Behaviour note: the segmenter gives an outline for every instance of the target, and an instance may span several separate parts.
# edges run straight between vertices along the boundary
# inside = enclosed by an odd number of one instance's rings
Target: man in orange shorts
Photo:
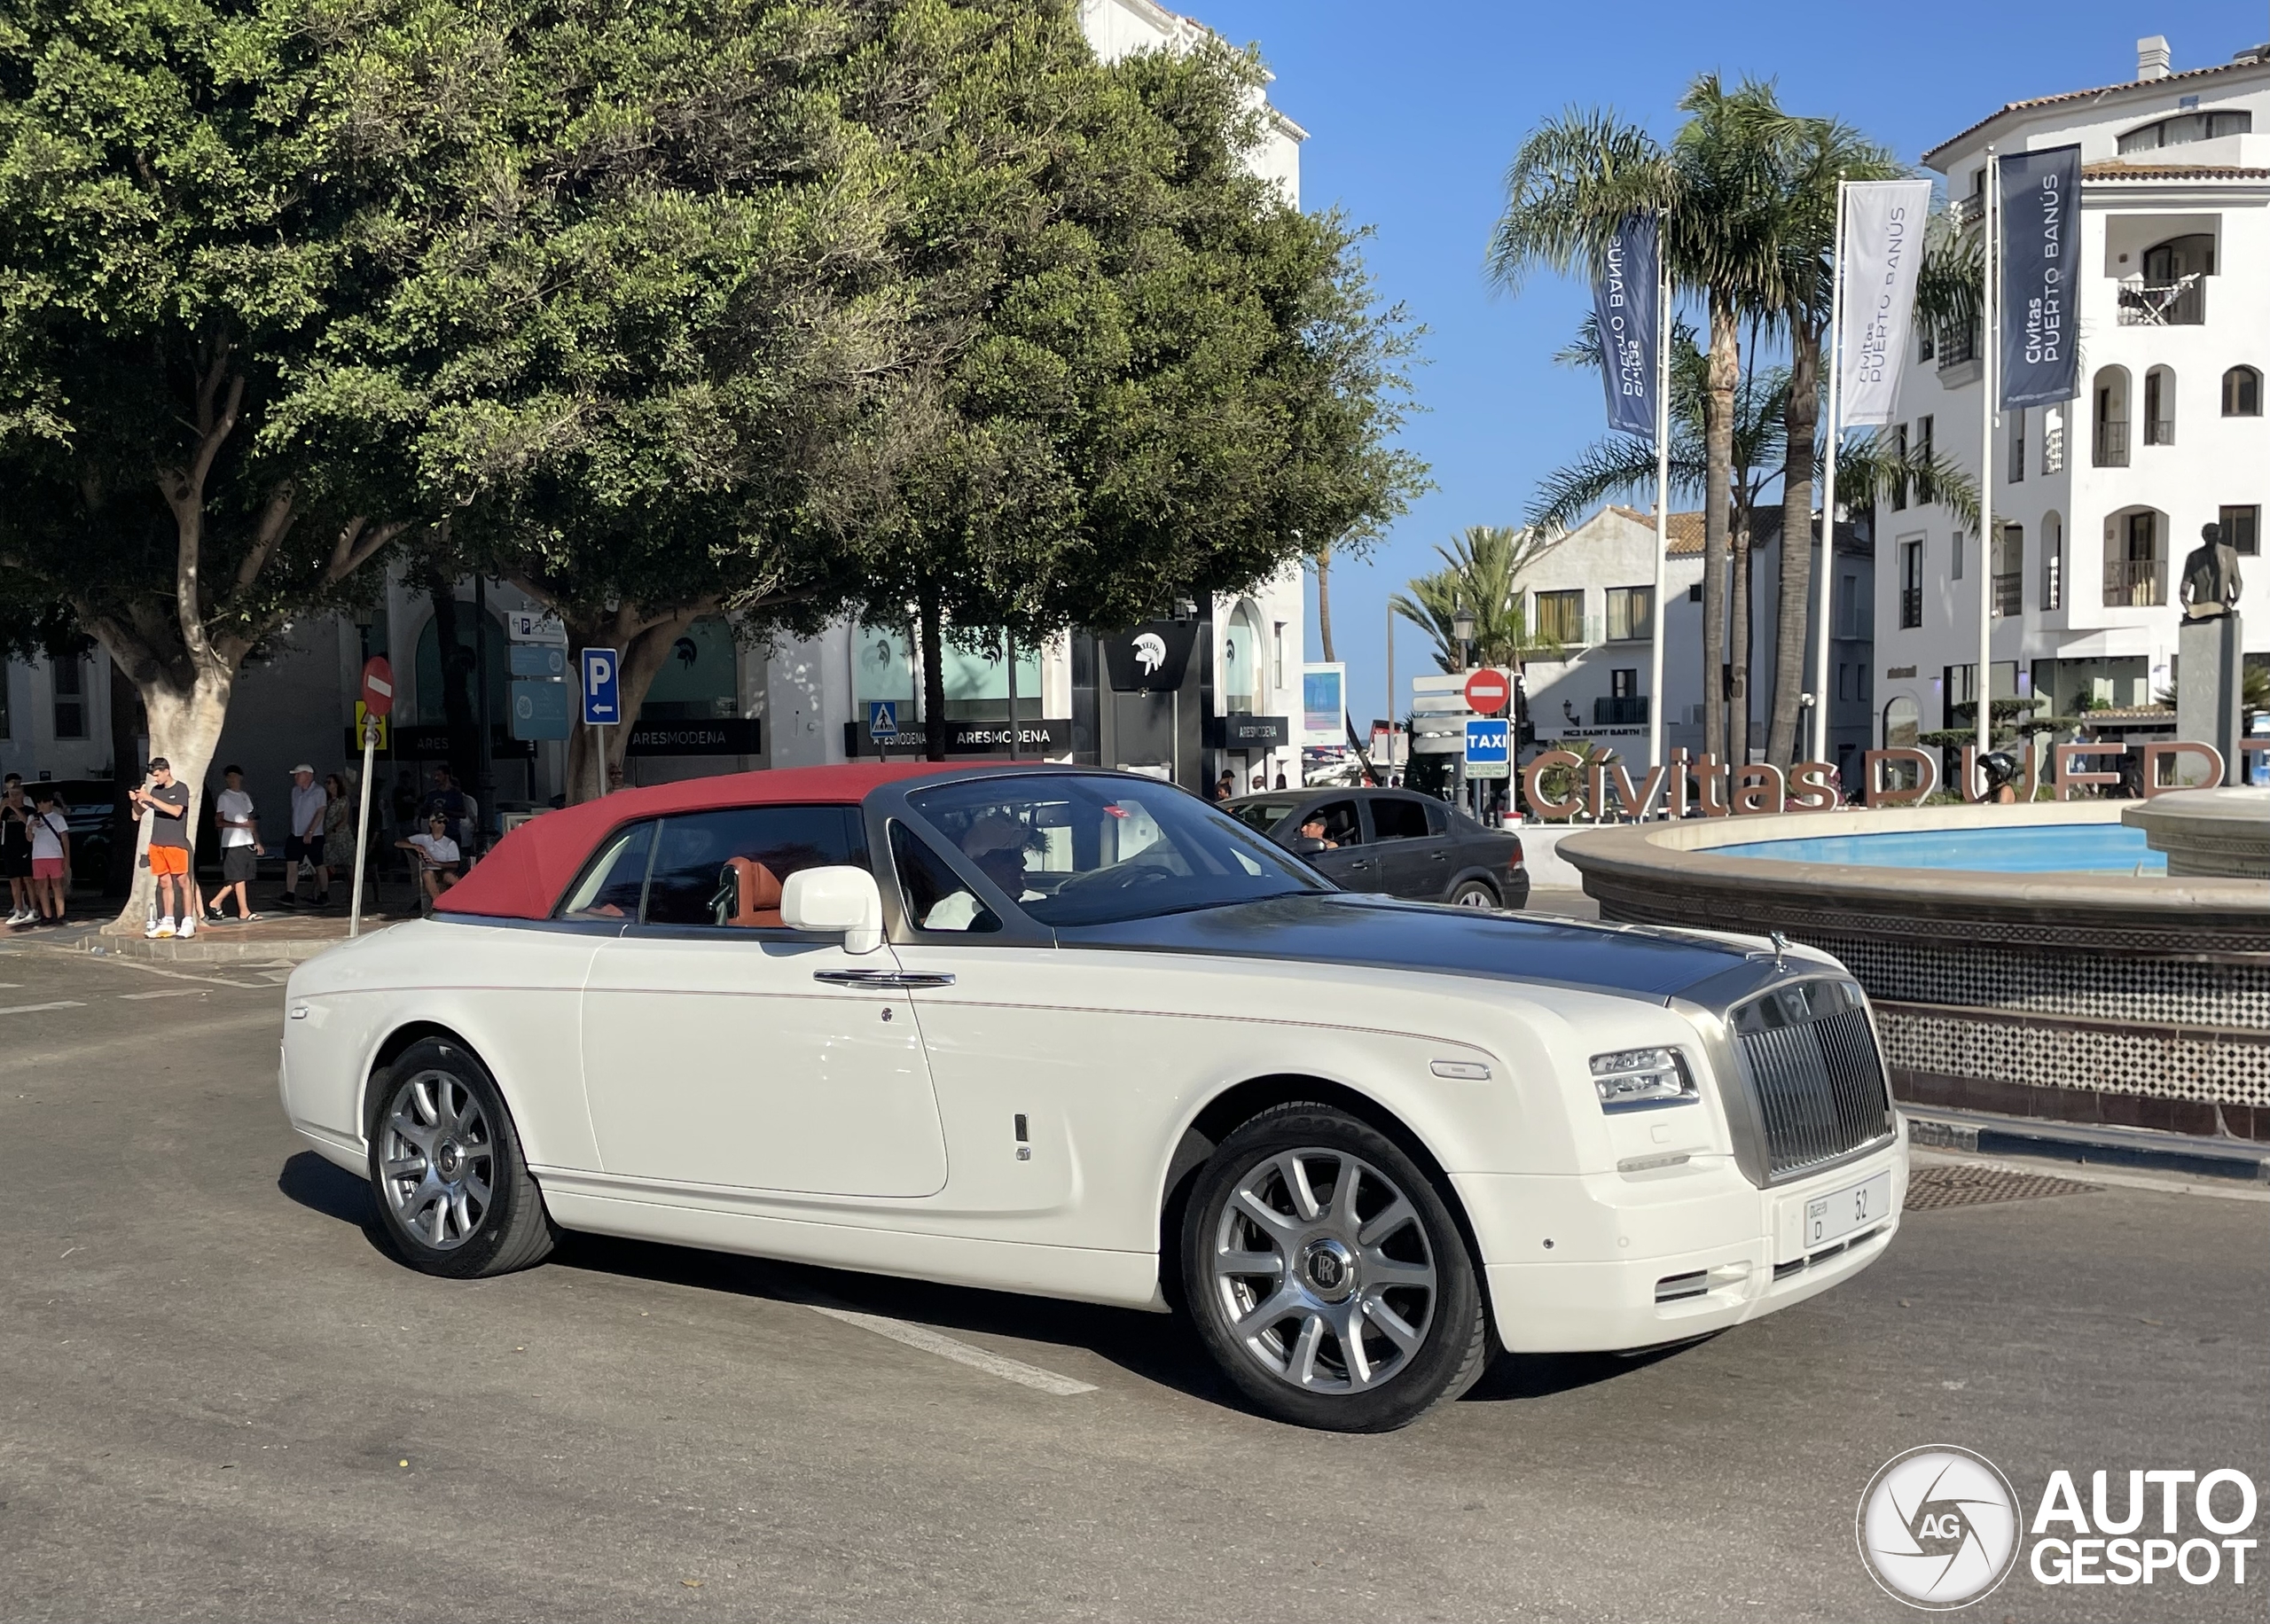
[[[145,933],[153,939],[192,935],[196,917],[190,905],[188,877],[192,839],[187,818],[190,798],[188,786],[176,780],[167,759],[159,756],[150,761],[150,786],[129,791],[129,800],[147,816],[151,824],[147,855],[156,887],[157,918]]]

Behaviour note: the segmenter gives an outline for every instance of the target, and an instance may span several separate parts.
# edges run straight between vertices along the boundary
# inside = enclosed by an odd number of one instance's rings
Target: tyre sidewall
[[[1201,1172],[1186,1211],[1182,1238],[1185,1294],[1202,1340],[1224,1372],[1256,1408],[1278,1419],[1323,1430],[1370,1433],[1399,1429],[1478,1377],[1488,1337],[1481,1283],[1462,1235],[1430,1175],[1392,1139],[1350,1115],[1323,1105],[1299,1105],[1268,1112],[1230,1134]],[[1374,1392],[1340,1395],[1304,1393],[1258,1366],[1237,1342],[1224,1317],[1210,1269],[1211,1240],[1236,1185],[1257,1163],[1288,1151],[1311,1146],[1342,1151],[1371,1164],[1396,1182],[1412,1202],[1437,1266],[1437,1299],[1425,1341],[1407,1365]]]
[[[495,1267],[527,1205],[541,1200],[528,1175],[513,1118],[492,1079],[475,1056],[461,1043],[431,1037],[411,1045],[381,1073],[372,1092],[368,1135],[370,1185],[384,1231],[401,1261],[423,1272],[447,1278],[471,1278],[498,1270]],[[491,1200],[479,1230],[461,1245],[439,1251],[404,1227],[387,1198],[380,1167],[385,1120],[402,1082],[429,1070],[445,1072],[463,1082],[480,1105],[491,1127],[497,1146]]]
[[[1482,898],[1486,908],[1493,910],[1500,906],[1501,898],[1486,882],[1472,879],[1460,882],[1452,890],[1449,900],[1452,906],[1472,907],[1473,905],[1462,900],[1471,894],[1477,894]]]

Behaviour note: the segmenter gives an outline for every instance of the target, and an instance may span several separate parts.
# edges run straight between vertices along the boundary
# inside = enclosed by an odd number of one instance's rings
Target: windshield
[[[1330,885],[1248,828],[1171,785],[1113,777],[1022,774],[944,785],[910,794],[907,804],[1031,918],[1053,927],[1114,923],[1295,893],[1331,890]]]

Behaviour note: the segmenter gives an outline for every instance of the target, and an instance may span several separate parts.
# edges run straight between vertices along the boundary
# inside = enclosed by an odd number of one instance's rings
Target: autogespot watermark
[[[1925,1610],[1950,1612],[1991,1594],[2023,1561],[2033,1580],[2043,1586],[2245,1584],[2258,1498],[2253,1480],[2237,1470],[2129,1470],[2125,1485],[2103,1469],[2086,1473],[2090,1489],[2086,1506],[2072,1470],[2051,1471],[2029,1524],[2009,1480],[1986,1457],[1958,1446],[1930,1445],[1906,1451],[1879,1468],[1860,1499],[1855,1531],[1864,1565],[1880,1586],[1903,1603]],[[2145,1525],[2156,1500],[2157,1536]]]

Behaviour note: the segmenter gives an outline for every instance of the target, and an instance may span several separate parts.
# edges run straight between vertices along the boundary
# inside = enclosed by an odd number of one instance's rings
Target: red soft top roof
[[[442,899],[444,912],[513,918],[545,919],[598,844],[611,831],[638,818],[714,808],[782,803],[857,804],[881,785],[928,774],[966,769],[972,764],[918,761],[779,769],[704,777],[619,792],[601,799],[547,812],[517,827]]]

